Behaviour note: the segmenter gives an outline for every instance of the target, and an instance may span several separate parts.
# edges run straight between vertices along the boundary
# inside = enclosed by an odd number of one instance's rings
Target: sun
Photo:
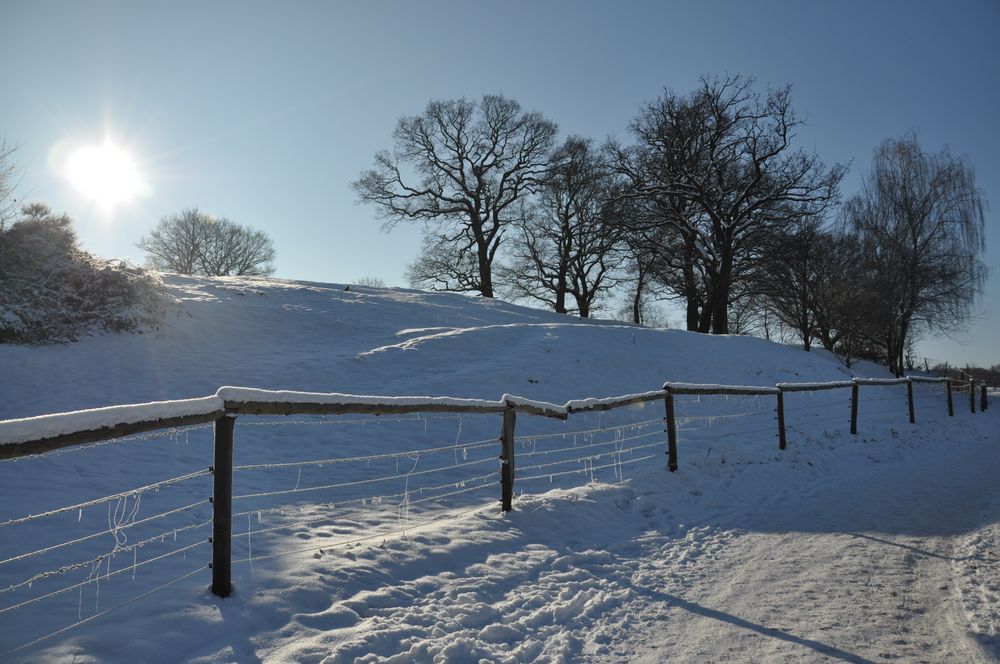
[[[111,143],[106,142],[100,145],[88,145],[77,148],[67,156],[62,173],[72,186],[86,196],[90,198],[107,211],[132,200],[142,192],[144,188],[140,171],[131,155],[121,148]]]

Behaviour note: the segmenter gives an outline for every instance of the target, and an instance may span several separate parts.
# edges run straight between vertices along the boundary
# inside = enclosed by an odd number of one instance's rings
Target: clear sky
[[[134,245],[162,217],[192,206],[268,232],[278,248],[277,277],[347,283],[368,275],[398,286],[419,245],[419,227],[400,227],[386,236],[370,208],[355,205],[349,183],[371,164],[375,150],[391,147],[391,133],[399,116],[420,113],[429,100],[502,92],[559,123],[562,134],[627,138],[627,126],[641,103],[657,97],[665,86],[684,94],[693,89],[700,74],[744,73],[766,84],[793,84],[794,107],[809,120],[799,132],[799,146],[818,151],[827,163],[854,161],[843,190],[852,194],[879,141],[915,129],[926,151],[948,146],[975,164],[978,184],[994,208],[987,218],[988,262],[994,272],[971,332],[954,340],[926,340],[918,349],[930,358],[985,364],[1000,363],[1000,120],[1000,3],[995,0],[934,2],[808,1],[572,2],[566,1],[442,2],[75,2],[0,0],[0,134],[20,147],[15,157],[22,170],[20,196],[71,214],[84,247],[100,256],[143,257]],[[141,195],[109,212],[75,190],[64,177],[64,158],[78,145],[99,144],[107,137],[131,154],[143,175]]]

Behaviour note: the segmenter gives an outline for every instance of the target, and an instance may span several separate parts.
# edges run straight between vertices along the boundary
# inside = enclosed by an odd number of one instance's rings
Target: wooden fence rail
[[[158,430],[214,423],[214,462],[210,469],[213,475],[212,592],[225,598],[231,591],[232,485],[234,433],[237,416],[241,415],[454,413],[463,414],[500,414],[501,510],[511,511],[516,471],[514,442],[517,413],[567,420],[569,414],[602,411],[659,400],[664,401],[667,467],[672,472],[679,468],[675,402],[675,395],[723,395],[774,396],[779,449],[787,449],[784,406],[785,393],[851,388],[851,434],[858,433],[859,390],[863,386],[907,385],[909,421],[915,423],[913,383],[945,383],[949,416],[953,416],[952,379],[915,376],[896,379],[857,378],[851,380],[820,383],[780,383],[773,387],[700,384],[667,382],[660,390],[600,399],[592,398],[570,401],[560,405],[505,394],[497,401],[443,397],[387,397],[261,390],[246,388],[222,387],[211,397],[119,406],[0,421],[0,460],[16,458]],[[971,411],[975,414],[976,384],[968,381]],[[981,411],[988,409],[986,385],[981,385]]]

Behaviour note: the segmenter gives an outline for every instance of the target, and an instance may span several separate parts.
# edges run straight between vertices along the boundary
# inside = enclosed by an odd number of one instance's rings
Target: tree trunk
[[[728,317],[728,304],[730,288],[730,275],[724,272],[720,274],[716,284],[716,288],[712,299],[711,316],[712,334],[729,334]]]
[[[693,265],[693,240],[685,239],[685,251],[683,272],[686,304],[686,323],[688,331],[701,331],[701,323],[699,315],[699,304],[700,300]]]
[[[480,293],[483,297],[494,298],[494,293],[491,269],[491,258],[488,244],[486,239],[480,230],[475,232],[476,238],[477,253],[480,288],[479,286]]]

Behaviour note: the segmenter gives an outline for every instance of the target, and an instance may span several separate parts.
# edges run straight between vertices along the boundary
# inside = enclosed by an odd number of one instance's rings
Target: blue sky
[[[978,184],[994,208],[987,218],[988,264],[995,270],[971,332],[954,340],[926,340],[918,347],[925,355],[955,362],[1000,363],[1000,233],[995,222],[1000,205],[1000,4],[994,0],[945,2],[373,2],[65,2],[0,0],[0,133],[20,147],[15,157],[22,169],[21,198],[44,202],[73,216],[84,247],[99,255],[142,258],[134,244],[163,216],[194,206],[270,233],[279,251],[276,277],[341,282],[374,275],[398,286],[419,245],[419,227],[400,227],[384,235],[372,209],[356,205],[349,183],[371,164],[375,150],[391,147],[391,133],[398,117],[421,112],[428,100],[502,92],[559,123],[562,134],[627,138],[627,125],[642,102],[655,98],[665,86],[686,94],[702,74],[741,73],[756,76],[763,85],[792,83],[796,109],[809,120],[798,134],[799,146],[818,151],[827,163],[854,161],[843,191],[853,193],[877,143],[915,129],[925,150],[948,146],[975,164]],[[61,175],[58,160],[68,146],[99,142],[107,135],[133,152],[149,185],[145,196],[108,214],[72,189]]]

